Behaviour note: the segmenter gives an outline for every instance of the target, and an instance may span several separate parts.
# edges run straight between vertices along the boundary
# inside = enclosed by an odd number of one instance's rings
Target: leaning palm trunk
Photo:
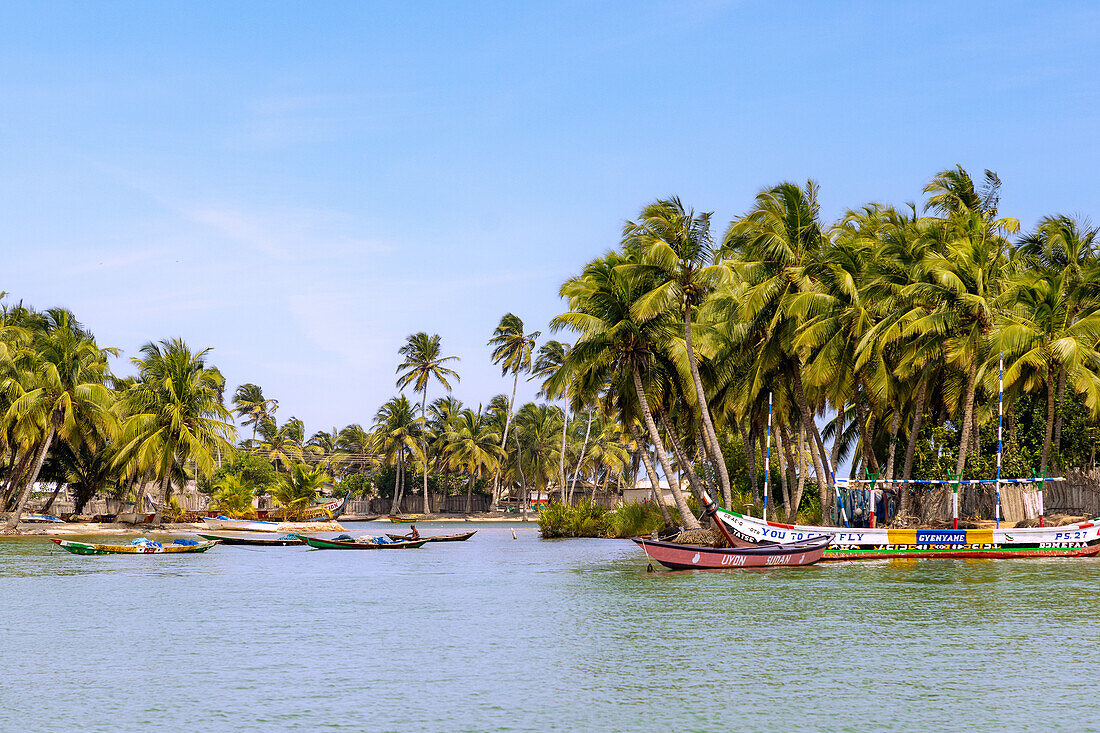
[[[890,443],[887,461],[884,474],[887,481],[894,479],[894,472],[896,449],[897,436],[900,428],[900,411],[896,408],[891,419],[890,434]]]
[[[633,379],[642,414],[650,439],[653,444],[663,471],[668,481],[682,519],[683,526],[688,529],[699,529],[700,525],[690,510],[679,486],[674,483],[673,478],[675,474],[672,468],[656,425],[649,407],[642,383],[639,368],[634,364],[633,371]]]
[[[664,503],[659,484],[659,479],[648,452],[643,445],[641,433],[633,420],[628,420],[629,428],[638,448],[637,452],[643,463],[650,480],[656,503],[667,526],[671,527],[673,523],[671,515]]]
[[[514,435],[516,446],[516,465],[520,478],[522,489],[522,514],[525,522],[528,514],[529,496],[529,492],[522,466],[522,448],[519,440],[518,435]]]
[[[977,384],[976,374],[977,370],[977,360],[975,356],[971,360],[968,370],[966,391],[964,405],[964,412],[961,432],[959,454],[955,473],[961,478],[965,468],[969,438],[972,431],[974,401]]]
[[[52,508],[52,507],[64,484],[59,481],[55,483],[55,487],[50,497],[41,510],[41,513],[48,514]]]
[[[910,480],[916,445],[919,435],[924,410],[927,391],[927,383],[928,367],[922,375],[917,397],[911,429],[903,465],[902,478],[905,482]],[[909,484],[902,484],[899,505],[899,514],[907,517],[909,510]]]
[[[776,453],[780,466],[780,482],[782,503],[784,507],[789,508],[790,504],[790,485],[792,482],[789,471],[790,465],[787,449],[788,442],[785,429],[781,424],[777,428],[775,435],[777,451]],[[778,512],[773,510],[773,514],[778,517]]]
[[[34,463],[14,511],[4,526],[4,530],[12,530],[16,528],[33,486],[37,479],[51,444],[61,421],[61,415],[57,414],[52,417],[50,424],[50,429],[41,444]]]
[[[518,382],[518,370],[514,375],[513,391],[509,401],[506,416],[506,421],[500,446],[502,451],[506,453],[506,447],[512,415],[512,408],[514,403]],[[500,469],[497,469],[494,476],[493,495],[491,506],[491,510],[495,511],[498,507],[501,490],[500,482],[501,474]]]
[[[568,502],[572,504],[577,478],[581,469],[590,435],[590,431],[593,419],[592,413],[589,412],[588,420],[584,439],[579,457],[573,473],[572,481],[570,485]],[[564,451],[564,443],[563,445],[563,453]]]
[[[750,476],[753,501],[755,503],[759,501],[759,494],[758,475],[756,463],[754,432],[755,428],[750,417],[749,422],[749,429],[746,431],[743,423],[736,421],[741,435],[746,456],[747,464]]]
[[[563,502],[565,497],[566,478],[565,467],[565,460],[568,424],[569,420],[569,386],[567,382],[565,387],[564,398],[565,406],[563,409],[563,423],[561,445],[559,453],[559,486],[562,493]],[[570,490],[569,502],[572,503],[572,490]]]
[[[810,410],[805,395],[799,369],[796,367],[793,375],[796,394],[801,414],[800,438],[800,466],[804,464],[805,457],[803,449],[807,437],[810,444],[810,455],[819,486],[823,484],[827,486],[831,485],[831,479],[826,473],[822,464],[823,457],[819,452],[820,436],[816,434],[813,414]],[[824,494],[822,494],[822,510],[825,506]]]
[[[665,410],[661,409],[658,414],[680,466],[682,466],[688,479],[689,485],[700,507],[704,507],[708,503],[705,498],[706,492],[676,434]]]
[[[692,378],[694,384],[710,455],[717,467],[723,501],[726,508],[730,508],[732,500],[730,480],[722,451],[713,424],[692,344],[691,333],[691,308],[685,299],[684,309],[685,331],[685,345]]]
[[[0,506],[4,510],[8,510],[15,499],[17,490],[21,485],[20,480],[26,473],[37,452],[32,448],[24,452],[18,460],[10,477],[6,488]]]

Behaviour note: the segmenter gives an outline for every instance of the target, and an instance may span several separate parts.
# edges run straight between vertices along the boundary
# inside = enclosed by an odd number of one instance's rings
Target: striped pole
[[[768,493],[770,466],[770,440],[772,425],[772,404],[773,394],[769,391],[768,429],[767,430],[765,464],[765,476],[763,492],[763,514],[762,518],[767,522],[767,513]]]
[[[961,477],[961,473],[957,476],[949,471],[948,473],[951,478],[952,492],[953,529],[958,529],[958,500],[959,480]]]
[[[1038,486],[1038,496],[1039,526],[1044,527],[1044,496],[1043,491],[1045,480],[1045,472],[1040,478]]]
[[[999,358],[999,394],[998,417],[998,443],[996,463],[996,480],[995,525],[999,530],[1000,512],[1000,490],[1002,455],[1003,406],[1003,352],[1001,352]]]

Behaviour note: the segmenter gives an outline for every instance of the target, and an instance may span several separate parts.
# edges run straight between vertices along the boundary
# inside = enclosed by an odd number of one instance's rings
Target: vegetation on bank
[[[417,495],[416,510],[435,492],[515,501],[526,512],[531,497],[549,497],[546,523],[550,533],[644,527],[655,510],[664,523],[691,526],[704,493],[728,507],[742,502],[759,511],[765,456],[769,454],[770,506],[782,520],[831,513],[834,475],[843,463],[893,479],[992,476],[996,442],[999,359],[1004,356],[1006,478],[1093,463],[1100,434],[1100,265],[1095,227],[1061,214],[1046,216],[1027,232],[999,211],[1000,180],[988,171],[980,184],[959,167],[935,174],[926,187],[923,208],[865,204],[831,223],[821,221],[816,183],[784,183],[765,189],[715,240],[709,213],[695,213],[673,197],[645,206],[608,253],[591,261],[560,287],[567,307],[548,327],[575,336],[573,343],[546,338],[509,312],[487,339],[509,390],[474,407],[451,395],[459,369],[438,335],[414,333],[400,349],[395,386],[400,391],[365,422],[309,433],[299,418],[277,419],[279,404],[255,384],[243,384],[230,394],[207,349],[195,351],[178,339],[149,342],[132,361],[135,376],[116,376],[107,365],[115,350],[104,346],[66,310],[0,307],[0,509],[20,513],[36,482],[66,489],[79,510],[96,494],[136,501],[151,486],[162,507],[191,478],[225,512],[247,515],[258,495],[290,508],[312,502],[331,480],[339,492],[388,497],[395,513]],[[574,510],[560,505],[622,492],[640,475],[669,482],[676,504],[599,514],[591,501]],[[938,506],[913,487],[900,492],[901,513],[921,515]],[[536,380],[542,401],[516,405],[519,380]]]

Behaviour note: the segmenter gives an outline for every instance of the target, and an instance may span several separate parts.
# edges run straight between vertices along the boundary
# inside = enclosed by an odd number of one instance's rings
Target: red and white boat
[[[832,541],[832,537],[824,536],[785,545],[764,545],[744,547],[719,548],[691,545],[685,545],[638,537],[632,539],[650,558],[671,569],[677,570],[690,569],[715,569],[794,566],[809,565],[821,560],[826,549]]]

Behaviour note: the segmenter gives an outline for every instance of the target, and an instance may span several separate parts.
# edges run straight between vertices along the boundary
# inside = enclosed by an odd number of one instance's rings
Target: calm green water
[[[286,548],[217,547],[203,555],[77,557],[38,538],[0,541],[0,730],[171,730],[540,731],[602,728],[609,731],[848,730],[1098,730],[1090,711],[1099,687],[1093,662],[1100,635],[1100,560],[894,561],[758,571],[647,573],[645,557],[628,542],[596,540],[541,541],[533,529],[481,524],[471,541],[397,552],[347,552]],[[442,533],[472,526],[431,524],[424,529]]]

